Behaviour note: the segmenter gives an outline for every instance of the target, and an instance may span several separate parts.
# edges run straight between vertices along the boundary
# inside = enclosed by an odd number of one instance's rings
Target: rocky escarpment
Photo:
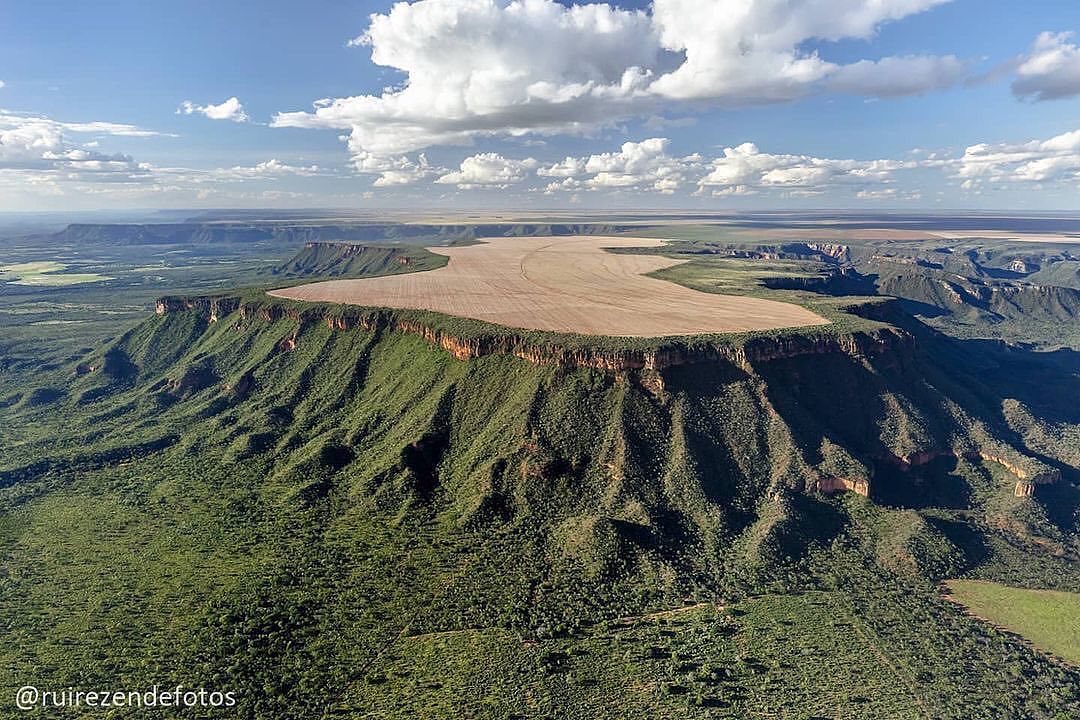
[[[222,317],[238,310],[241,306],[241,299],[237,297],[221,296],[223,297],[207,296],[184,297],[180,296],[169,296],[158,299],[155,310],[157,315],[165,315],[171,313],[186,311],[195,311],[205,315],[210,322],[216,322]]]
[[[725,361],[744,368],[756,363],[795,357],[838,353],[854,357],[893,355],[900,361],[912,351],[913,337],[903,329],[887,326],[864,331],[811,333],[801,332],[739,336],[730,341],[704,337],[658,338],[655,344],[621,347],[614,338],[596,338],[594,343],[547,333],[519,332],[482,323],[471,323],[468,333],[440,328],[437,314],[343,306],[299,306],[287,303],[246,301],[233,296],[165,297],[157,301],[157,315],[194,310],[213,323],[234,312],[238,323],[273,322],[286,318],[297,324],[296,332],[282,343],[291,350],[306,323],[325,323],[331,330],[346,330],[357,327],[369,330],[390,328],[418,336],[463,360],[495,354],[512,355],[534,364],[574,368],[587,368],[618,372],[632,370],[661,370],[676,366]]]
[[[277,352],[289,353],[302,347],[315,329],[341,334],[358,328],[369,332],[390,330],[415,336],[463,361],[491,355],[511,355],[537,366],[598,370],[619,375],[628,372],[645,391],[662,400],[670,390],[671,369],[688,366],[735,367],[751,376],[762,376],[765,368],[798,358],[812,358],[813,367],[845,363],[868,364],[880,371],[918,374],[914,337],[906,330],[883,322],[892,310],[889,303],[873,303],[859,312],[881,324],[867,323],[867,329],[842,332],[834,330],[722,336],[658,338],[651,342],[638,339],[592,338],[522,331],[423,312],[335,305],[317,305],[229,296],[165,297],[158,302],[158,314],[195,313],[204,323],[229,323],[237,334],[275,323]],[[1060,472],[1011,448],[995,444],[992,437],[981,432],[966,443],[934,443],[927,449],[906,454],[864,455],[868,460],[884,462],[906,472],[942,457],[983,460],[1001,465],[1016,478],[1016,496],[1031,497],[1037,485],[1055,483]],[[872,496],[873,470],[814,467],[803,477],[804,490],[828,494],[843,491]],[[807,368],[801,365],[781,371],[775,382],[801,384]],[[189,383],[180,382],[171,388],[173,395],[183,395]],[[252,379],[242,377],[235,385],[246,388]]]
[[[984,447],[965,451],[949,450],[936,450],[913,453],[906,456],[886,455],[881,459],[905,472],[929,463],[940,458],[963,458],[976,461],[983,461],[999,465],[1017,479],[1013,494],[1017,497],[1033,497],[1036,486],[1053,484],[1061,480],[1061,471],[1033,458],[1022,455],[1011,449],[995,447]]]

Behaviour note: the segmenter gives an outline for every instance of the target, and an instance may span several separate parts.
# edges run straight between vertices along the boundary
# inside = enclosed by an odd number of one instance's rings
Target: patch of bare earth
[[[590,236],[586,237],[499,238],[467,247],[431,247],[430,251],[449,256],[449,264],[437,270],[384,277],[319,282],[272,291],[270,295],[296,300],[332,302],[365,306],[428,310],[525,329],[600,335],[641,337],[760,330],[825,324],[829,321],[798,305],[765,299],[705,293],[643,275],[683,262],[654,255],[630,255],[605,252],[605,248],[659,246],[663,240]]]

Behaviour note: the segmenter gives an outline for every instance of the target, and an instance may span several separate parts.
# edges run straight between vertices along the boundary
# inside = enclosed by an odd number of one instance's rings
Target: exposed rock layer
[[[392,328],[415,335],[463,360],[494,354],[510,354],[537,365],[550,365],[571,368],[590,368],[617,372],[637,369],[654,370],[697,363],[726,361],[745,368],[755,363],[802,356],[838,353],[856,357],[877,356],[892,352],[907,355],[913,346],[913,337],[904,330],[890,326],[864,331],[755,335],[736,342],[710,342],[698,339],[686,340],[657,339],[655,346],[614,348],[599,342],[594,346],[579,343],[537,342],[512,332],[495,331],[467,336],[451,333],[402,315],[393,310],[343,306],[313,306],[301,308],[283,303],[256,303],[243,301],[238,297],[163,297],[157,303],[156,313],[160,315],[181,311],[198,311],[212,323],[235,311],[245,323],[258,319],[269,323],[286,317],[301,325],[311,322],[323,322],[332,330]]]

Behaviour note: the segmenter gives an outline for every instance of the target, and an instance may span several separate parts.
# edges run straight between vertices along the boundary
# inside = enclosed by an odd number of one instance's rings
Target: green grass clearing
[[[1075,664],[1080,664],[1080,593],[1016,588],[990,582],[966,580],[953,580],[946,583],[952,598],[966,607],[974,614],[1024,637],[1035,645]]]
[[[56,287],[104,281],[113,279],[96,273],[64,273],[68,265],[52,261],[41,261],[16,264],[0,267],[0,281],[19,285]]]

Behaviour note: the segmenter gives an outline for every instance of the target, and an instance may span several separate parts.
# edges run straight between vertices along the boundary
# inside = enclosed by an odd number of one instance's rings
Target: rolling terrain
[[[15,311],[31,303],[131,297],[129,315],[84,326],[16,326],[1,347],[0,432],[0,694],[8,696],[30,676],[42,687],[178,684],[234,690],[242,717],[493,717],[1068,718],[1080,714],[1080,669],[951,603],[941,583],[953,579],[1059,592],[1080,588],[1080,418],[1080,378],[1065,319],[1036,346],[995,341],[991,335],[1038,312],[1026,305],[1005,321],[915,299],[879,296],[875,243],[768,242],[736,246],[714,236],[652,250],[656,281],[726,300],[733,296],[792,304],[829,320],[828,324],[737,333],[624,338],[525,330],[421,310],[300,302],[266,296],[266,284],[419,269],[429,259],[419,247],[382,243],[286,249],[259,265],[249,251],[231,247],[249,290],[229,290],[226,276],[180,272],[148,308],[127,270],[103,285],[16,289],[0,306]],[[1001,276],[1013,258],[979,256],[942,269],[898,262],[913,273],[952,272],[978,282],[1026,285],[1062,250],[1039,248],[1024,277]],[[1000,622],[1012,629],[1053,627],[1033,601],[1031,618]],[[922,257],[928,249],[890,246],[889,253]]]
[[[246,715],[260,717],[363,716],[744,716],[755,713],[861,717],[1066,717],[1075,713],[1080,674],[942,601],[935,582],[957,574],[1068,587],[1078,582],[1076,469],[1066,445],[1026,443],[1001,409],[1010,401],[962,370],[964,347],[905,320],[798,340],[801,333],[719,336],[703,344],[600,343],[550,334],[516,336],[496,327],[424,314],[222,296],[163,301],[161,313],[107,346],[70,361],[61,384],[0,397],[14,420],[3,428],[4,616],[15,618],[3,661],[13,680],[34,668],[56,684],[172,681],[235,687]],[[819,672],[838,661],[847,672]],[[1071,415],[1053,427],[1076,427]]]

